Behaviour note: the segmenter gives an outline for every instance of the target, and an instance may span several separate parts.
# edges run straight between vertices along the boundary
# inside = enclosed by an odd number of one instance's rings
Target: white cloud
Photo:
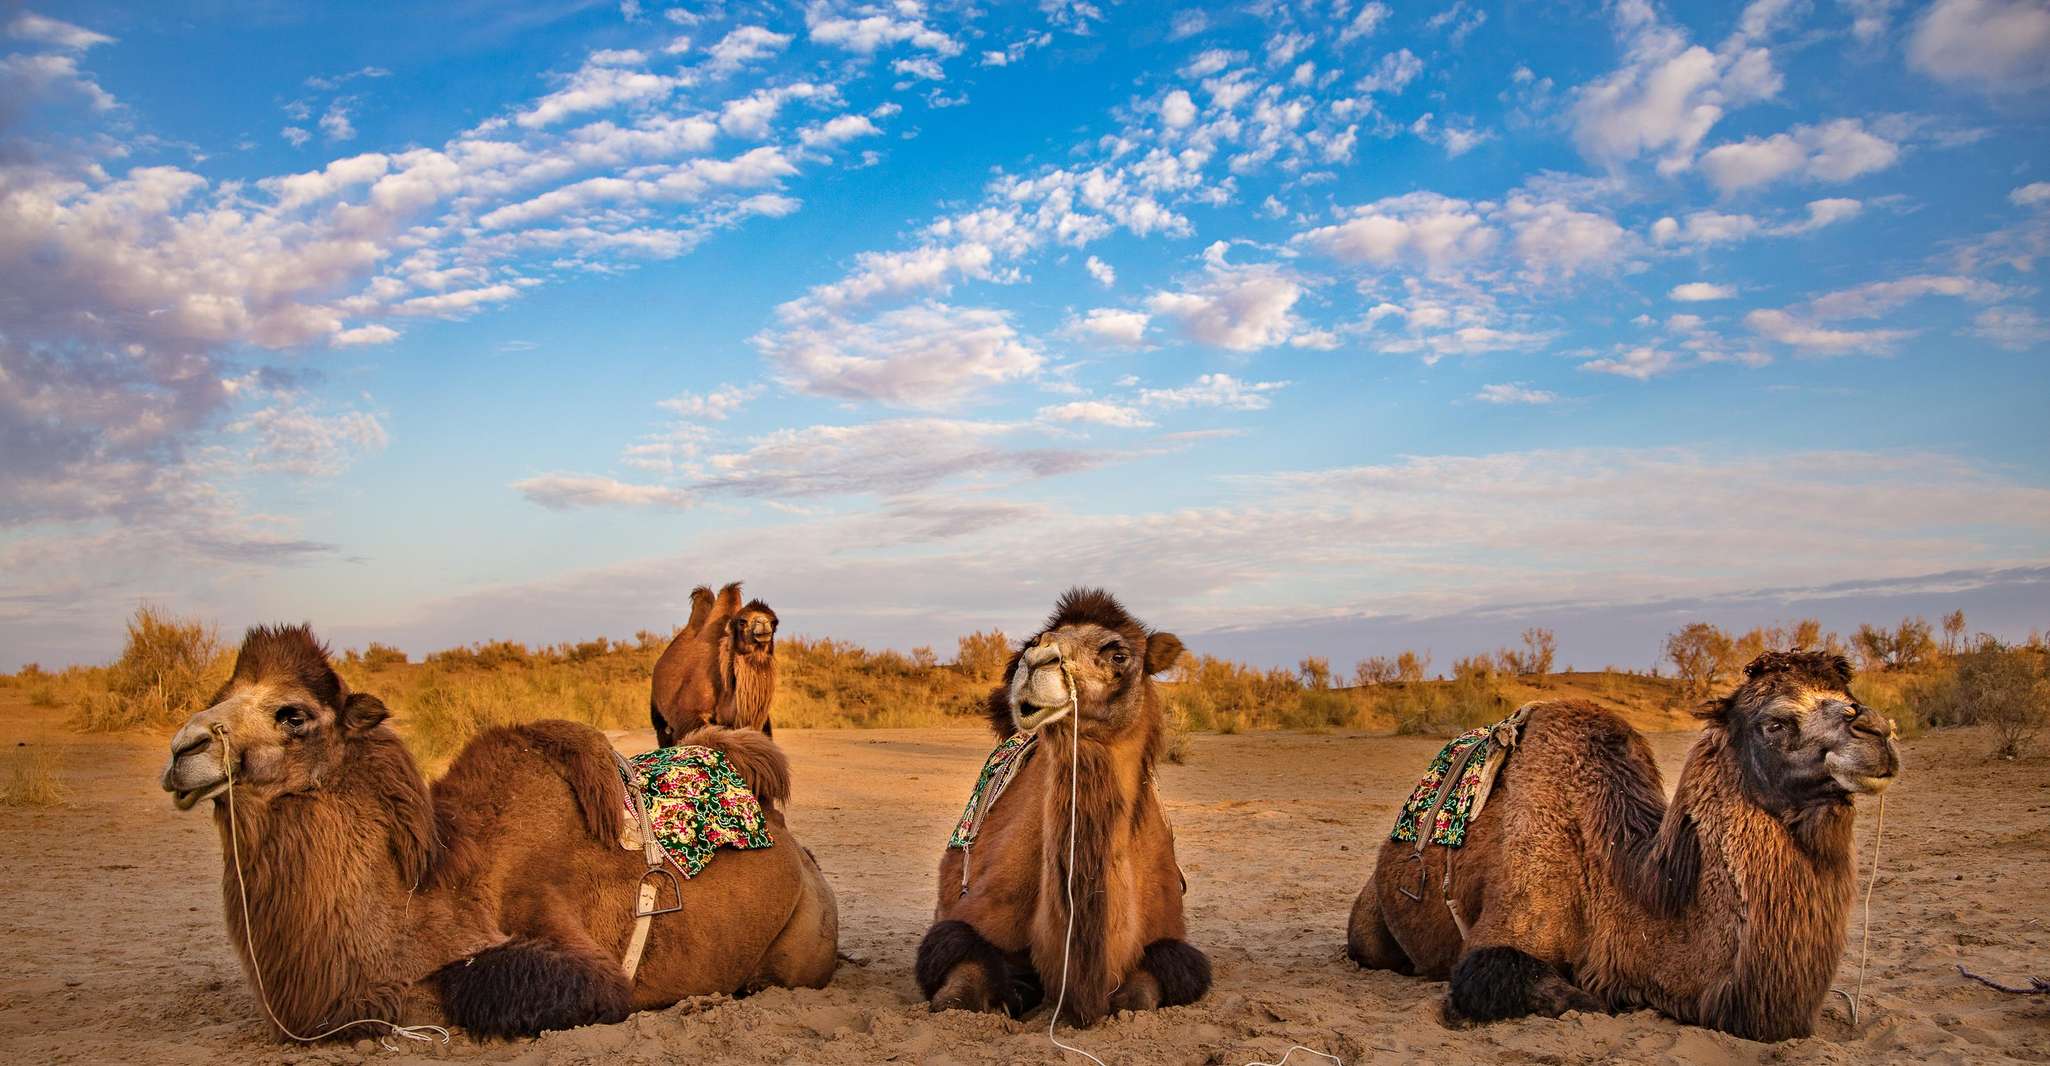
[[[1476,393],[1474,398],[1487,403],[1498,405],[1547,405],[1557,402],[1557,394],[1546,390],[1531,388],[1521,383],[1500,384],[1486,384]]]
[[[660,402],[657,406],[687,418],[716,421],[723,421],[761,393],[760,386],[739,387],[729,384],[724,384],[713,390],[703,394],[686,392]]]
[[[792,39],[791,35],[774,32],[762,26],[744,25],[730,31],[708,49],[709,67],[715,72],[726,73],[780,52],[786,48]]]
[[[1143,311],[1108,308],[1096,308],[1090,310],[1085,316],[1070,323],[1068,330],[1073,334],[1112,344],[1134,347],[1144,344],[1144,334],[1152,316]]]
[[[1980,303],[1996,301],[2008,295],[2008,290],[1998,284],[1970,277],[1943,275],[1917,275],[1894,280],[1870,283],[1828,293],[1810,300],[1809,307],[1815,316],[1826,319],[1877,317],[1913,300],[1928,296],[1950,296]]]
[[[1591,360],[1581,363],[1579,369],[1631,378],[1642,382],[1677,369],[1678,359],[1674,354],[1651,346],[1620,347],[1616,356]]]
[[[962,50],[962,46],[947,34],[929,27],[920,19],[908,13],[917,11],[917,5],[897,5],[898,15],[883,7],[865,8],[853,16],[831,13],[825,4],[813,4],[806,17],[809,36],[816,43],[829,45],[860,54],[870,54],[885,46],[903,43],[944,56],[954,56]]]
[[[592,507],[626,507],[682,510],[696,505],[695,497],[683,490],[666,486],[633,484],[609,477],[571,474],[544,474],[514,482],[511,486],[532,502],[550,510],[564,511]]]
[[[2050,343],[2050,327],[2036,311],[2024,307],[2005,306],[1988,308],[1974,316],[1974,334],[2002,347],[2020,351]]]
[[[1625,244],[1626,232],[1608,216],[1577,210],[1557,201],[1536,201],[1520,194],[1512,196],[1501,213],[1514,232],[1513,246],[1532,276],[1541,279],[1555,274],[1568,277],[1582,270],[1613,268],[1617,263]]]
[[[568,81],[564,87],[543,97],[532,106],[516,115],[515,122],[523,128],[537,129],[549,126],[573,115],[621,106],[650,104],[666,97],[689,80],[685,77],[657,75],[651,72],[587,61]]]
[[[1358,91],[1369,94],[1382,93],[1398,94],[1421,73],[1423,68],[1421,60],[1405,47],[1396,52],[1383,55],[1370,72],[1355,84]]]
[[[1701,302],[1731,299],[1737,294],[1733,286],[1697,281],[1674,286],[1668,294],[1670,299],[1680,302]]]
[[[2018,93],[2050,84],[2050,9],[2038,0],[1938,0],[1927,9],[1917,23],[1907,48],[1910,66],[1940,81],[1990,93]]]
[[[2050,202],[2050,182],[2035,182],[2014,189],[2009,195],[2009,200],[2019,206],[2034,206]]]
[[[719,127],[731,135],[759,139],[769,136],[773,122],[784,104],[793,100],[833,100],[832,89],[808,82],[796,82],[786,86],[758,89],[745,97],[728,100],[720,112]]]
[[[946,76],[943,68],[939,62],[933,58],[920,56],[893,60],[890,67],[895,73],[909,78],[934,81],[944,81]]]
[[[820,125],[808,127],[800,131],[800,141],[809,146],[832,146],[858,137],[879,135],[880,131],[867,116],[843,114]]]
[[[1746,315],[1744,321],[1748,327],[1767,338],[1820,355],[1835,355],[1884,351],[1912,334],[1908,331],[1892,329],[1850,330],[1825,328],[1804,320],[1784,310],[1758,309]]]
[[[269,404],[231,421],[225,428],[228,433],[249,438],[248,448],[234,459],[245,471],[280,472],[305,477],[333,476],[343,471],[361,455],[382,451],[389,439],[381,422],[372,412],[350,411],[324,416],[311,407],[297,394],[285,393]]]
[[[113,43],[114,38],[73,24],[32,12],[22,11],[7,23],[7,33],[10,37],[73,51],[83,51],[98,45]]]
[[[1197,109],[1188,91],[1177,89],[1167,94],[1159,107],[1163,123],[1169,128],[1178,129],[1189,126],[1197,117]]]
[[[1725,195],[1797,173],[1816,181],[1841,182],[1891,166],[1899,159],[1899,146],[1866,130],[1858,119],[1841,119],[1814,126],[1797,126],[1786,133],[1719,146],[1703,154],[1700,163],[1710,179]]]
[[[1203,374],[1189,385],[1171,389],[1143,389],[1140,394],[1140,401],[1149,406],[1169,408],[1206,407],[1247,411],[1267,409],[1271,404],[1271,394],[1288,386],[1289,381],[1249,382],[1240,380],[1227,373]]]
[[[482,305],[502,302],[516,298],[520,292],[514,285],[499,283],[471,289],[416,297],[399,303],[393,309],[394,313],[405,315],[424,315],[457,316],[477,309]]]
[[[1085,262],[1085,267],[1092,278],[1106,288],[1114,287],[1116,280],[1116,270],[1110,265],[1092,254]]]
[[[1041,408],[1036,416],[1039,420],[1066,423],[1086,423],[1121,428],[1148,428],[1155,424],[1136,408],[1103,401],[1077,401]]]
[[[777,380],[796,390],[815,395],[918,409],[946,409],[970,401],[991,387],[1024,379],[1038,371],[1046,361],[1037,346],[1017,333],[1004,312],[929,303],[888,311],[864,323],[830,318],[799,323],[757,335],[753,345],[778,369]]]
[[[1386,267],[1412,260],[1437,273],[1482,256],[1496,244],[1498,233],[1486,224],[1472,203],[1424,191],[1387,198],[1352,210],[1350,218],[1338,224],[1314,229],[1298,235],[1294,240],[1342,262]]]
[[[49,95],[66,95],[83,98],[94,111],[111,111],[119,102],[92,78],[78,70],[78,55],[42,53],[0,55],[0,96],[12,106],[14,101]]]
[[[1372,35],[1386,20],[1393,13],[1387,5],[1376,0],[1370,0],[1350,19],[1340,34],[1339,40],[1342,44],[1358,38]]]
[[[347,347],[388,343],[396,339],[401,335],[399,331],[381,324],[372,324],[364,326],[340,331],[332,336],[330,344],[336,347]]]
[[[1695,149],[1730,107],[1774,97],[1783,85],[1768,49],[1756,44],[1751,35],[1765,32],[1773,18],[1761,7],[1716,52],[1689,42],[1684,32],[1660,23],[1650,4],[1632,1],[1615,6],[1618,34],[1627,52],[1624,64],[1608,76],[1580,87],[1571,110],[1574,136],[1584,156],[1613,167],[1647,154],[1657,156],[1659,172],[1671,174],[1691,167]]]
[[[1250,351],[1283,344],[1297,326],[1291,310],[1303,294],[1300,285],[1281,270],[1266,266],[1212,268],[1201,281],[1180,292],[1156,292],[1146,302],[1154,313],[1176,320],[1185,336],[1197,342],[1238,351]]]

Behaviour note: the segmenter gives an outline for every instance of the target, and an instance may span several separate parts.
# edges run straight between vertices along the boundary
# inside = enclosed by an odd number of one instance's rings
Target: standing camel
[[[1086,1027],[1112,1012],[1193,1003],[1210,987],[1210,961],[1186,941],[1182,879],[1175,858],[1173,835],[1156,792],[1153,768],[1162,743],[1163,714],[1152,676],[1172,667],[1183,648],[1175,635],[1147,630],[1101,589],[1072,589],[1061,598],[1047,625],[1013,656],[986,709],[1000,743],[940,864],[937,918],[917,951],[916,976],[933,1009],[1003,1010],[1023,1015],[1048,993],[1060,999],[1065,1020]]]
[[[775,635],[779,622],[776,613],[758,598],[742,604],[740,582],[725,585],[716,596],[707,585],[692,591],[692,608],[687,622],[657,660],[652,674],[651,719],[659,748],[673,745],[678,738],[705,724],[757,730],[772,736],[770,709],[775,687]]]
[[[1458,848],[1435,843],[1450,819],[1418,819],[1429,846],[1389,839],[1350,916],[1349,954],[1363,966],[1449,979],[1448,1017],[1478,1021],[1582,1010],[1656,1009],[1672,1018],[1761,1041],[1809,1035],[1840,961],[1854,894],[1853,795],[1879,795],[1900,772],[1891,722],[1850,695],[1851,667],[1842,657],[1818,652],[1771,653],[1748,664],[1744,683],[1709,709],[1669,806],[1649,745],[1619,718],[1590,704],[1566,701],[1536,704]]]
[[[471,741],[430,788],[374,696],[349,690],[308,628],[251,628],[224,688],[176,733],[162,783],[182,810],[209,801],[223,849],[226,929],[278,1035],[378,1035],[378,1024],[447,1021],[478,1035],[514,1035],[622,1019],[631,1011],[662,1007],[692,995],[736,992],[772,985],[822,987],[836,968],[837,912],[831,891],[778,809],[789,791],[787,763],[772,742],[758,733],[710,728],[685,738],[737,774],[758,804],[770,846],[724,851],[679,885],[682,911],[655,917],[633,977],[625,965],[645,863],[642,850],[622,848],[628,797],[612,750],[601,732],[578,723],[547,721],[490,729]]]

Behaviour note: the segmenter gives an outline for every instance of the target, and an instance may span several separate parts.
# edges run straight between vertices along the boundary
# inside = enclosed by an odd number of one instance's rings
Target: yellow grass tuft
[[[64,805],[69,799],[69,789],[59,781],[57,754],[50,748],[39,745],[17,747],[10,757],[4,784],[0,784],[0,806],[30,808],[50,808]]]

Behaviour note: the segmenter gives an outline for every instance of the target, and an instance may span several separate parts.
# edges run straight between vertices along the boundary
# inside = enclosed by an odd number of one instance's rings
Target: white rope
[[[1843,996],[1848,1006],[1849,1020],[1853,1026],[1857,1026],[1869,957],[1869,943],[1871,927],[1871,903],[1880,863],[1880,851],[1883,835],[1885,801],[1883,792],[1877,799],[1871,868],[1862,906],[1860,962],[1858,977],[1854,993],[1848,995],[1840,988],[1831,990],[1837,995]]]
[[[1304,1051],[1321,1057],[1341,1066],[1342,1062],[1337,1056],[1301,1045],[1294,1045],[1287,1050],[1280,1060],[1271,1063],[1259,1061],[1248,1062],[1245,1066],[1285,1066],[1290,1056],[1297,1051]]]
[[[1071,727],[1071,785],[1066,880],[1067,925],[1064,940],[1060,991],[1048,1021],[1048,1038],[1056,1048],[1083,1056],[1098,1066],[1107,1066],[1102,1059],[1079,1047],[1065,1043],[1056,1036],[1056,1026],[1064,1005],[1074,927],[1074,884],[1079,793],[1079,736],[1081,724],[1079,713],[1079,696],[1063,653],[1056,642],[1059,666],[1069,694]]]
[[[281,1021],[269,1002],[255,945],[249,913],[250,909],[239,851],[239,834],[235,800],[235,761],[225,726],[217,723],[210,730],[220,741],[222,748],[221,758],[227,782],[231,845],[245,935],[244,945],[260,1003],[276,1028],[289,1039],[303,1043],[314,1043],[358,1025],[382,1025],[390,1035],[423,1043],[432,1043],[437,1037],[444,1046],[450,1042],[450,1035],[444,1027],[433,1025],[404,1026],[383,1019],[365,1018],[343,1023],[311,1036],[302,1036],[294,1032]],[[388,1050],[400,1050],[380,1036],[379,1043]]]

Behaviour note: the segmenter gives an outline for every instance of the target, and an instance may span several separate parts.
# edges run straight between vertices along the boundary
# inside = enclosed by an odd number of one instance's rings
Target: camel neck
[[[223,851],[223,893],[227,927],[254,992],[259,969],[264,998],[280,1023],[303,1036],[363,1017],[399,1021],[409,986],[439,965],[436,948],[446,939],[450,909],[427,882],[432,825],[425,784],[394,737],[398,765],[387,750],[367,760],[351,757],[318,788],[261,801],[237,794],[231,840],[228,803],[217,801],[215,814]]]
[[[1691,821],[1701,849],[1699,881],[1692,906],[1677,921],[1701,927],[1737,919],[1728,981],[1717,989],[1712,1009],[1730,1028],[1759,1040],[1805,1033],[1826,995],[1846,940],[1855,876],[1851,837],[1852,811],[1849,802],[1827,802],[1786,812],[1771,812],[1745,796],[1735,752],[1720,733],[1698,741],[1666,819]]]

